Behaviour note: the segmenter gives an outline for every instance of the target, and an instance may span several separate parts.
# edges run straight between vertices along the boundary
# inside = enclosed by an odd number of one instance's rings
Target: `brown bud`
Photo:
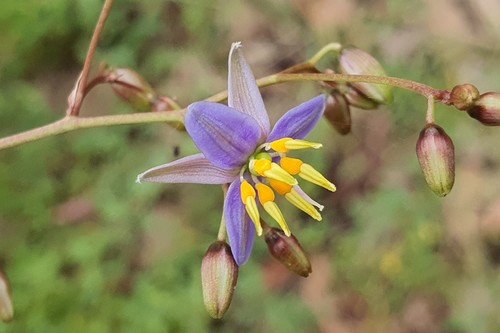
[[[113,70],[110,75],[112,79],[111,85],[115,93],[121,98],[136,108],[143,111],[149,111],[156,97],[155,92],[149,84],[140,74],[133,70],[128,68],[118,68]]]
[[[366,52],[356,48],[346,48],[341,51],[339,62],[341,72],[345,74],[360,75],[386,76],[386,74],[380,63],[376,59]],[[390,86],[386,85],[367,83],[356,82],[351,84],[367,97],[381,104],[387,104],[392,102],[393,98],[392,90]]]
[[[470,116],[474,118],[480,122],[484,125],[492,126],[496,126],[500,125],[500,93],[488,92],[483,94],[477,99],[472,108],[467,111]]]
[[[13,309],[10,285],[6,275],[0,270],[0,319],[4,322],[8,322],[12,320],[14,312]]]
[[[436,195],[443,197],[447,195],[451,190],[454,184],[455,170],[454,147],[453,143],[451,139],[440,126],[433,124],[428,124],[420,133],[416,148],[416,153],[427,184]]]
[[[468,110],[473,106],[475,101],[479,98],[479,91],[474,85],[470,84],[461,84],[463,85],[458,85],[453,88],[450,94],[450,101],[453,106],[460,110]]]
[[[265,240],[268,246],[270,253],[290,270],[301,276],[306,277],[312,272],[312,270],[310,262],[299,242],[294,235],[287,237],[281,229],[275,228],[267,228],[265,235]]]
[[[374,100],[369,98],[352,86],[352,85],[348,84],[347,87],[346,91],[344,95],[348,102],[351,106],[367,110],[376,109],[379,104]]]
[[[337,92],[333,92],[327,97],[324,115],[330,123],[340,134],[344,135],[348,134],[351,130],[351,118],[349,105],[343,95]]]
[[[215,241],[208,249],[202,261],[201,270],[202,289],[204,302],[206,309],[210,316],[216,319],[221,319],[230,306],[235,288],[237,283],[239,268],[232,255],[231,250],[228,244],[222,241]]]

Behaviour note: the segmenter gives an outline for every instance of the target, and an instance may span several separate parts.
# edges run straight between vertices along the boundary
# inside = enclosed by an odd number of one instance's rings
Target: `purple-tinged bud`
[[[235,288],[237,283],[239,268],[232,255],[231,249],[228,244],[222,241],[215,241],[208,249],[202,261],[201,270],[202,289],[203,293],[204,304],[209,315],[216,319],[221,319],[230,306]]]
[[[339,60],[340,70],[343,74],[359,75],[386,76],[386,74],[380,63],[376,59],[366,52],[356,48],[346,48],[341,51]],[[351,84],[367,97],[381,104],[390,104],[393,100],[393,96],[391,87],[387,85],[357,82]]]
[[[133,70],[128,68],[116,68],[109,73],[112,88],[117,95],[125,101],[129,103],[134,107],[142,111],[150,111],[151,105],[156,98],[156,94],[153,89],[145,79],[140,74]]]
[[[470,116],[474,118],[480,122],[484,125],[492,126],[496,126],[500,125],[500,93],[492,92],[488,92],[483,94],[477,99],[472,108],[467,111]]]
[[[268,246],[270,253],[290,270],[301,276],[306,277],[312,272],[311,264],[307,256],[296,237],[293,234],[288,237],[281,229],[275,228],[270,228],[266,230],[265,236],[265,240]]]
[[[454,183],[455,171],[454,145],[451,139],[440,126],[433,124],[428,124],[420,133],[416,148],[416,153],[427,184],[436,195],[443,197],[447,195],[451,190]]]
[[[463,85],[458,85],[453,88],[450,94],[450,101],[453,106],[460,110],[468,110],[474,106],[474,102],[478,99],[480,94],[478,89],[474,85],[470,84],[461,84]]]
[[[368,110],[374,109],[378,107],[379,103],[374,100],[369,98],[362,93],[352,85],[348,84],[346,92],[344,94],[348,102],[351,106],[363,109]]]
[[[4,322],[10,322],[13,318],[14,312],[12,303],[11,290],[9,282],[6,275],[0,270],[0,319]]]
[[[327,97],[324,115],[337,132],[343,135],[348,134],[351,130],[351,118],[349,105],[347,101],[343,95],[339,93],[334,91]]]

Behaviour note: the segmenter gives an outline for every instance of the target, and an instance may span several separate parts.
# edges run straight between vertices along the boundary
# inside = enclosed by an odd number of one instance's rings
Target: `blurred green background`
[[[435,196],[426,186],[415,156],[415,142],[424,123],[426,101],[421,97],[397,89],[393,105],[373,111],[353,110],[353,133],[342,138],[323,120],[310,138],[324,143],[324,149],[309,154],[308,160],[337,184],[338,192],[331,194],[313,187],[306,189],[325,206],[323,222],[317,223],[284,203],[280,204],[294,233],[310,255],[314,273],[307,279],[294,276],[268,255],[263,239],[257,239],[251,261],[241,269],[235,299],[224,319],[216,322],[207,316],[202,303],[199,268],[203,253],[216,236],[222,205],[222,193],[217,186],[188,185],[134,184],[136,175],[147,168],[174,160],[176,149],[182,157],[197,151],[187,135],[162,124],[91,129],[69,133],[0,152],[0,267],[10,276],[16,318],[9,324],[0,323],[0,332],[321,332],[336,333],[359,332],[500,332],[500,129],[484,127],[463,113],[438,105],[436,120],[455,141],[457,164],[454,190],[444,200]],[[452,88],[455,84],[471,82],[482,91],[500,91],[500,4],[495,0],[379,1],[356,0],[232,1],[211,0],[145,1],[117,0],[104,31],[94,65],[104,61],[113,66],[136,68],[160,93],[174,97],[183,106],[226,88],[227,54],[232,41],[241,40],[256,77],[269,74],[306,59],[324,44],[335,41],[360,47],[376,56],[390,75],[416,80],[440,88]],[[102,0],[1,1],[0,7],[0,134],[4,136],[46,124],[63,116],[67,97],[80,71]],[[295,105],[320,91],[313,83],[289,83],[261,90],[273,120]],[[97,87],[84,102],[83,116],[134,112],[107,87]]]

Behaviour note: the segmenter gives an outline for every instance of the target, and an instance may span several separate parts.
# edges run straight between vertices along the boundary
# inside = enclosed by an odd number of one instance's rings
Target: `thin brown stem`
[[[67,111],[67,115],[72,116],[78,116],[86,93],[87,84],[93,59],[97,48],[98,42],[106,21],[109,15],[114,2],[114,0],[106,0],[97,23],[89,45],[89,48],[87,53],[82,71],[76,83],[73,95],[73,99],[71,100]]]

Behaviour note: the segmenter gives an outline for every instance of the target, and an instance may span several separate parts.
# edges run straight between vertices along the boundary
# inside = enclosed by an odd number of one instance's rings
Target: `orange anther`
[[[301,171],[301,167],[303,163],[300,159],[292,158],[288,157],[284,157],[280,159],[280,164],[282,168],[292,175],[296,175],[300,173]]]

